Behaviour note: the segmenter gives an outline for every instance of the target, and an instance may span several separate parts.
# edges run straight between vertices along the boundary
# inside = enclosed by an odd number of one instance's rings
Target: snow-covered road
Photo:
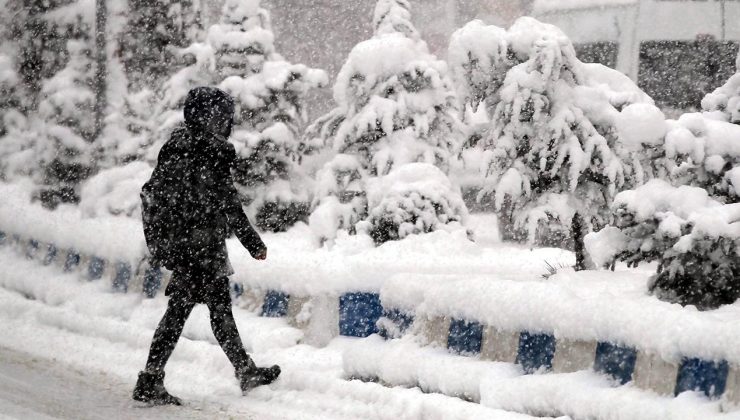
[[[23,419],[98,419],[103,420],[129,418],[164,419],[170,418],[189,419],[209,419],[217,417],[220,413],[207,407],[196,409],[192,407],[144,407],[129,400],[131,384],[101,372],[78,370],[56,360],[43,359],[24,353],[0,347],[0,412],[5,417]],[[265,418],[264,413],[255,414],[246,412],[239,412],[246,419]]]
[[[0,254],[0,326],[0,414],[10,418],[114,419],[119,418],[213,418],[228,417],[269,419],[526,419],[533,417],[489,408],[438,394],[426,394],[417,389],[388,388],[378,384],[344,380],[342,368],[342,349],[353,340],[341,337],[322,349],[297,344],[302,332],[288,326],[283,320],[261,318],[248,311],[237,309],[235,314],[245,342],[259,364],[276,362],[283,366],[284,374],[273,386],[259,388],[242,397],[227,360],[218,347],[209,329],[206,309],[196,307],[167,369],[166,383],[171,392],[185,399],[187,407],[143,408],[131,401],[129,397],[137,372],[143,365],[153,330],[166,305],[164,297],[148,300],[134,294],[113,294],[103,282],[85,282],[74,274],[62,274],[57,267],[45,267],[21,257],[7,248],[1,248]]]

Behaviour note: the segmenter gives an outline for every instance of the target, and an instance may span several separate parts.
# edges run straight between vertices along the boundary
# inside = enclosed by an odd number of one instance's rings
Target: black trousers
[[[145,370],[152,372],[162,371],[171,355],[182,332],[185,322],[196,304],[188,300],[176,297],[170,297],[167,309],[154,334]],[[237,373],[254,369],[255,365],[250,356],[246,353],[238,331],[232,311],[231,303],[219,302],[221,303],[208,303],[211,325],[214,335],[226,355],[234,367]]]

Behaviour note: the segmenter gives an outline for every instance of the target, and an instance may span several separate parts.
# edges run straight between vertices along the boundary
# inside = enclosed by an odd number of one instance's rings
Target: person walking
[[[198,87],[188,92],[184,109],[185,123],[176,128],[159,153],[157,164],[150,179],[142,189],[142,212],[145,236],[153,265],[160,265],[172,270],[172,278],[165,291],[169,299],[167,309],[154,334],[145,368],[139,373],[132,399],[155,405],[171,404],[181,405],[181,400],[169,394],[164,386],[164,368],[177,343],[187,319],[196,304],[208,305],[213,333],[232,365],[243,393],[257,386],[273,383],[280,374],[279,366],[257,367],[244,348],[232,312],[228,276],[234,273],[228,257],[225,240],[231,231],[254,259],[265,260],[267,256],[266,246],[250,223],[241,206],[231,173],[236,154],[234,146],[227,141],[233,127],[234,102],[227,93],[213,87]]]

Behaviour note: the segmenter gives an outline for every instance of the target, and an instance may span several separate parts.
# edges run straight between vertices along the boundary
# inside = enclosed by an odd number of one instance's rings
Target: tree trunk
[[[96,54],[95,59],[96,65],[94,81],[95,101],[95,134],[93,139],[97,139],[101,134],[103,129],[105,114],[107,106],[106,89],[107,63],[106,33],[107,13],[107,9],[106,0],[96,0],[95,48]]]

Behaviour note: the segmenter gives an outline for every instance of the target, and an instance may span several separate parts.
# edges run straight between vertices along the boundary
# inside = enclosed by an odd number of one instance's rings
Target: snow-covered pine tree
[[[619,121],[629,116],[628,105],[635,104],[652,117],[656,110],[649,98],[624,76],[597,64],[584,64],[577,59],[572,43],[559,29],[530,18],[521,18],[507,31],[473,22],[455,34],[450,53],[453,67],[466,99],[472,104],[483,101],[492,119],[485,135],[475,147],[483,154],[482,170],[486,180],[481,196],[492,195],[499,213],[503,238],[563,246],[568,241],[570,224],[576,212],[580,212],[588,226],[603,226],[607,222],[610,201],[618,190],[640,184],[653,172],[645,166],[644,147],[662,139],[665,124],[659,114],[658,123],[649,118],[644,125],[663,127],[663,133],[650,132],[627,140],[619,130]]]
[[[264,8],[260,7],[260,0],[225,0],[219,24],[213,25],[208,29],[208,43],[214,48],[217,59],[217,69],[222,79],[231,76],[243,76],[257,74],[261,72],[266,61],[277,58],[274,46],[274,35],[272,31],[269,13]]]
[[[242,197],[256,215],[256,225],[265,230],[280,231],[307,217],[309,197],[300,166],[301,156],[299,137],[306,120],[305,98],[308,91],[328,83],[325,72],[302,65],[289,63],[275,52],[274,39],[268,12],[260,6],[259,0],[226,0],[220,23],[209,27],[207,41],[215,54],[215,66],[217,77],[223,80],[219,86],[234,97],[236,108],[235,128],[232,138],[236,146],[238,156],[234,176]]]
[[[6,54],[0,54],[0,138],[6,134],[6,126],[5,117],[8,112],[17,111],[20,105],[19,88],[20,79],[15,69],[15,64],[13,58]]]
[[[492,25],[485,25],[481,20],[474,20],[454,32],[450,40],[448,51],[448,60],[453,78],[461,102],[476,111],[479,105],[484,105],[489,115],[492,115],[496,105],[499,101],[499,92],[508,71],[519,62],[515,57],[510,56],[507,40],[507,32],[502,28]]]
[[[276,231],[284,230],[297,221],[306,217],[309,198],[306,185],[299,185],[306,177],[300,175],[300,149],[299,134],[306,119],[305,96],[308,90],[324,85],[328,81],[325,72],[285,61],[275,50],[268,11],[260,7],[260,0],[228,0],[224,3],[220,22],[208,28],[205,42],[192,44],[178,52],[190,65],[178,71],[163,84],[156,120],[157,129],[147,146],[146,159],[153,161],[172,129],[183,120],[182,110],[187,93],[193,87],[205,85],[217,85],[233,96],[236,107],[234,131],[230,140],[235,143],[238,156],[234,176],[243,200],[257,216],[256,221],[259,228]]]
[[[79,4],[70,4],[68,12],[73,15],[72,35],[67,43],[69,58],[66,66],[52,77],[43,82],[42,93],[43,98],[39,106],[39,115],[45,122],[42,135],[36,143],[35,150],[41,172],[41,184],[40,197],[43,204],[52,208],[62,202],[77,202],[79,198],[77,190],[78,184],[89,175],[94,166],[91,143],[94,135],[94,117],[93,113],[95,97],[91,87],[94,68],[91,52],[91,35],[90,26],[84,19],[84,13]]]
[[[355,45],[339,74],[334,89],[334,98],[338,107],[319,119],[307,131],[305,143],[314,147],[329,146],[337,156],[324,166],[314,200],[311,225],[323,240],[331,240],[337,235],[336,229],[351,230],[357,227],[369,233],[377,243],[438,229],[449,223],[462,221],[467,213],[458,189],[451,185],[445,175],[453,154],[457,152],[462,134],[456,95],[447,73],[447,66],[430,53],[410,20],[409,2],[405,0],[379,0],[376,6],[373,23],[375,30],[373,38]],[[393,188],[383,188],[390,180],[395,182]]]
[[[194,43],[178,51],[180,58],[190,64],[177,71],[162,84],[155,93],[142,91],[140,96],[133,96],[129,97],[130,116],[134,117],[148,108],[148,104],[154,102],[155,106],[152,118],[152,131],[146,136],[146,140],[142,147],[142,154],[144,159],[152,163],[156,162],[159,151],[173,130],[184,121],[183,111],[185,100],[190,89],[200,86],[209,86],[219,83],[215,71],[215,59],[212,48],[206,43]],[[134,123],[142,129],[147,129],[147,119],[140,119]]]
[[[22,101],[21,108],[24,113],[36,111],[41,93],[41,84],[43,79],[50,77],[63,67],[67,59],[65,44],[68,36],[66,25],[61,25],[49,14],[70,2],[63,0],[8,0],[4,5],[5,11],[10,17],[7,30],[10,40],[17,45],[17,63],[18,73],[21,80],[19,87],[22,91],[20,97]]]
[[[15,62],[9,54],[0,54],[0,180],[12,179],[17,175],[30,175],[34,170],[33,153],[33,147],[36,136],[29,130],[27,117],[20,111],[21,106],[20,93],[20,78],[15,69]]]
[[[153,89],[159,86],[164,80],[179,68],[177,49],[186,47],[197,40],[202,31],[200,23],[200,2],[196,0],[129,0],[128,21],[120,39],[121,57],[133,93],[145,88]]]

